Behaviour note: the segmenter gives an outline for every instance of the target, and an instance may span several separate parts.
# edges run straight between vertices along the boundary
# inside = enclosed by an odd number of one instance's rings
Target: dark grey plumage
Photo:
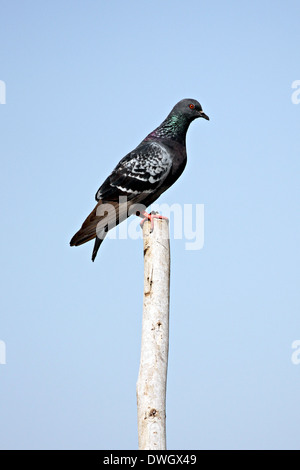
[[[130,207],[137,204],[143,205],[145,208],[151,204],[180,177],[185,167],[187,158],[186,151],[186,133],[191,122],[195,119],[201,117],[209,120],[208,116],[204,113],[199,102],[193,99],[185,99],[177,103],[162,124],[152,132],[131,152],[123,158],[97,191],[96,196],[97,205],[83,223],[81,228],[73,237],[70,242],[71,246],[78,246],[96,237],[92,258],[93,262],[102,242],[109,230],[127,218],[130,214]]]

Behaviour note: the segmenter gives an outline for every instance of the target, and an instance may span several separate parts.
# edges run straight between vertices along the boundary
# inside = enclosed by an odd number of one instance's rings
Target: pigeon
[[[95,207],[85,220],[80,229],[73,237],[70,242],[70,246],[79,246],[95,238],[94,248],[92,255],[92,262],[96,257],[99,249],[108,231],[133,214],[142,217],[144,221],[149,220],[153,229],[153,218],[166,218],[156,213],[147,213],[146,208],[150,205],[178,179],[184,170],[187,161],[186,144],[186,134],[191,122],[197,118],[209,119],[196,99],[183,99],[176,104],[161,125],[153,131],[133,150],[124,157],[120,161],[98,190],[95,197],[97,203]]]

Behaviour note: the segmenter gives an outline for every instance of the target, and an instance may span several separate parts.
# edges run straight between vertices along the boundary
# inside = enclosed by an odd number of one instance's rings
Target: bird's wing
[[[172,160],[167,150],[161,145],[155,142],[148,142],[142,144],[133,151],[124,157],[98,190],[95,197],[98,202],[99,200],[112,201],[118,199],[120,195],[126,195],[129,200],[139,200],[141,195],[146,196],[155,191],[159,188],[171,170],[172,164]]]
[[[80,245],[98,236],[99,239],[103,239],[109,230],[128,217],[128,210],[130,206],[137,204],[143,204],[143,202],[150,194],[155,192],[162,184],[170,172],[172,165],[172,160],[167,150],[159,144],[153,142],[142,144],[133,151],[124,157],[98,190],[96,194],[97,205],[83,223],[81,228],[74,236],[71,241],[71,245]],[[124,199],[120,199],[123,195]]]

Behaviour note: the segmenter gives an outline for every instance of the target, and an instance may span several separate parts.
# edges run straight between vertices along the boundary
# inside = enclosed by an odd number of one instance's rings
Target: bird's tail
[[[97,235],[96,237],[93,250],[92,254],[92,258],[91,258],[94,263],[94,261],[97,255],[99,249],[104,239],[105,238],[100,239]]]
[[[100,222],[101,218],[96,215],[98,204],[96,206],[83,223],[79,231],[77,231],[70,241],[70,245],[73,246],[78,246],[83,244],[95,238],[96,234],[97,224]]]
[[[92,256],[92,261],[94,261],[101,244],[107,234],[108,230],[109,230],[118,224],[120,220],[119,215],[119,205],[116,203],[112,203],[106,206],[101,199],[83,223],[80,229],[72,238],[70,242],[70,246],[79,246],[95,238],[96,238]]]

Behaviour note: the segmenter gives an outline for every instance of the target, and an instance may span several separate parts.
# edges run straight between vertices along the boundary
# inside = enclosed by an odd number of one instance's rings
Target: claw
[[[168,218],[159,214],[158,212],[152,211],[150,214],[145,211],[138,215],[143,218],[140,224],[141,228],[143,228],[143,226],[146,221],[150,221],[151,225],[150,229],[150,233],[152,233],[154,229],[154,220],[155,218],[160,219],[169,220]]]

